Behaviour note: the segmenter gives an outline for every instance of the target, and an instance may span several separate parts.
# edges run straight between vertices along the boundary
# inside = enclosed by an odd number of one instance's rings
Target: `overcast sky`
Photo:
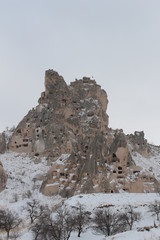
[[[44,91],[44,74],[46,69],[53,69],[59,72],[68,84],[76,78],[78,79],[84,76],[92,77],[106,90],[109,99],[109,103],[107,112],[109,116],[109,126],[115,129],[118,128],[123,129],[125,133],[132,133],[136,130],[143,130],[148,141],[158,145],[160,145],[160,62],[160,0],[154,0],[66,0],[0,0],[0,111],[0,131],[4,130],[6,126],[12,127],[17,125],[30,109],[36,106],[41,92]]]

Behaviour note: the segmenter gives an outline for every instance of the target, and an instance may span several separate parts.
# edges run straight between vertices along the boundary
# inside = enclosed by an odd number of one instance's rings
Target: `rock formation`
[[[60,194],[64,197],[78,193],[101,192],[117,192],[121,190],[132,192],[142,192],[146,190],[140,175],[141,169],[134,164],[128,143],[129,140],[135,145],[138,138],[139,144],[136,148],[144,152],[147,144],[144,140],[144,135],[141,133],[135,135],[126,137],[123,131],[109,129],[108,124],[108,116],[106,113],[108,102],[107,94],[95,81],[87,77],[73,82],[68,86],[61,75],[51,69],[45,72],[45,92],[42,92],[41,96],[38,102],[38,106],[30,111],[18,125],[13,134],[8,145],[9,150],[21,153],[25,152],[38,157],[45,156],[50,164],[52,165],[41,188],[42,192],[47,195]],[[129,174],[134,174],[134,181],[129,180]]]
[[[104,90],[101,90],[100,86],[96,84],[96,82],[88,78],[84,78],[71,84],[70,86],[67,86],[63,78],[55,72],[51,70],[47,70],[45,78],[45,92],[42,93],[39,100],[39,104],[35,109],[31,110],[18,126],[11,139],[9,146],[10,150],[18,152],[25,152],[32,153],[36,155],[44,155],[52,157],[52,159],[59,157],[63,153],[71,153],[79,148],[81,149],[84,142],[89,143],[90,141],[89,137],[100,133],[107,134],[108,130],[108,117],[106,113],[107,105],[108,101],[107,96]]]
[[[134,147],[134,152],[135,150],[144,156],[148,157],[150,154],[151,149],[150,148],[149,144],[148,144],[146,139],[144,137],[144,133],[143,131],[139,132],[140,131],[135,131],[134,134],[131,134],[127,135],[127,137],[129,141],[130,142],[131,142]]]

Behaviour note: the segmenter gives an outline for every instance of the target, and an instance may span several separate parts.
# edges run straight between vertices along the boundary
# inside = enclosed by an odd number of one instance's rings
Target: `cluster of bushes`
[[[72,232],[76,230],[78,237],[80,237],[82,232],[86,229],[89,223],[90,213],[86,211],[85,210],[83,206],[79,204],[78,206],[71,211],[66,208],[60,208],[55,211],[50,210],[48,207],[40,206],[38,202],[34,200],[32,201],[27,203],[27,211],[29,215],[31,226],[31,231],[33,232],[34,238],[36,240],[42,240],[42,239],[46,240],[50,239],[50,240],[54,239],[55,240],[67,240],[69,239]]]
[[[72,210],[68,210],[68,208],[60,208],[54,212],[50,211],[47,207],[38,206],[38,204],[35,200],[31,202],[28,202],[27,210],[30,216],[31,230],[34,236],[34,240],[53,240],[51,239],[58,240],[68,240],[70,237],[72,232],[77,232],[77,236],[80,237],[82,232],[84,232],[87,228],[91,228],[95,233],[103,234],[108,236],[131,229],[132,229],[134,222],[140,220],[140,214],[134,211],[130,205],[126,208],[124,214],[117,211],[113,212],[110,207],[103,209],[99,208],[92,213],[89,212],[84,209],[83,205],[80,204],[76,207],[72,208]]]
[[[34,240],[69,240],[72,232],[77,232],[77,236],[80,237],[82,232],[84,232],[87,228],[91,228],[95,233],[103,234],[107,236],[113,235],[117,233],[133,229],[133,225],[136,221],[140,220],[140,213],[136,212],[131,205],[127,206],[122,213],[119,211],[113,212],[112,207],[108,207],[98,208],[94,211],[92,213],[85,210],[84,205],[79,204],[75,207],[70,208],[64,207],[59,208],[55,211],[54,209],[50,210],[47,206],[43,206],[36,200],[29,200],[25,209],[27,212],[28,218],[30,222],[30,231],[32,231]],[[0,210],[0,230],[6,231],[7,235],[7,239],[9,239],[11,231],[18,228],[22,221],[16,213],[8,210]],[[155,201],[155,203],[149,206],[149,210],[155,215],[157,220],[159,220],[160,208],[160,202]]]

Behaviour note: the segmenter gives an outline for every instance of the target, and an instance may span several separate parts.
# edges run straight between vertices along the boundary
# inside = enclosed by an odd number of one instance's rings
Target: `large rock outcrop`
[[[73,82],[68,86],[61,75],[51,69],[45,72],[45,92],[42,93],[36,108],[31,110],[18,125],[13,134],[8,145],[9,149],[20,153],[25,152],[35,156],[46,156],[48,162],[52,165],[41,188],[42,192],[47,195],[60,194],[63,196],[67,196],[82,192],[84,193],[95,192],[117,192],[123,189],[124,191],[139,192],[146,191],[140,176],[141,169],[137,169],[132,158],[128,145],[128,139],[125,135],[122,130],[113,130],[108,128],[108,116],[106,112],[108,103],[107,93],[94,81],[87,77]],[[128,176],[135,173],[134,181],[130,181]],[[135,137],[130,136],[130,140],[134,141]]]
[[[88,78],[84,78],[81,80],[73,82],[70,86],[67,86],[63,78],[58,73],[48,69],[45,76],[45,92],[42,93],[37,107],[29,112],[20,123],[16,129],[9,143],[9,149],[18,152],[26,152],[38,155],[45,155],[54,159],[55,159],[64,153],[70,153],[86,147],[81,145],[90,145],[92,141],[92,136],[108,134],[108,117],[106,113],[107,105],[108,104],[107,95],[95,81]]]

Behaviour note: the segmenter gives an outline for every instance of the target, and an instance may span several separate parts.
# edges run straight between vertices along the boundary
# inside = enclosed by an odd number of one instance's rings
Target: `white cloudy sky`
[[[45,70],[50,68],[59,72],[68,83],[72,81],[76,78],[80,78],[84,76],[93,76],[96,80],[106,91],[109,99],[108,112],[110,119],[110,127],[115,128],[122,128],[125,133],[131,133],[137,130],[144,130],[146,138],[151,142],[160,145],[159,129],[160,117],[160,15],[160,0],[154,0],[68,0],[0,0],[0,111],[0,131],[4,130],[6,126],[10,127],[17,124],[30,109],[35,106],[40,95],[40,92],[44,90],[44,74]]]

